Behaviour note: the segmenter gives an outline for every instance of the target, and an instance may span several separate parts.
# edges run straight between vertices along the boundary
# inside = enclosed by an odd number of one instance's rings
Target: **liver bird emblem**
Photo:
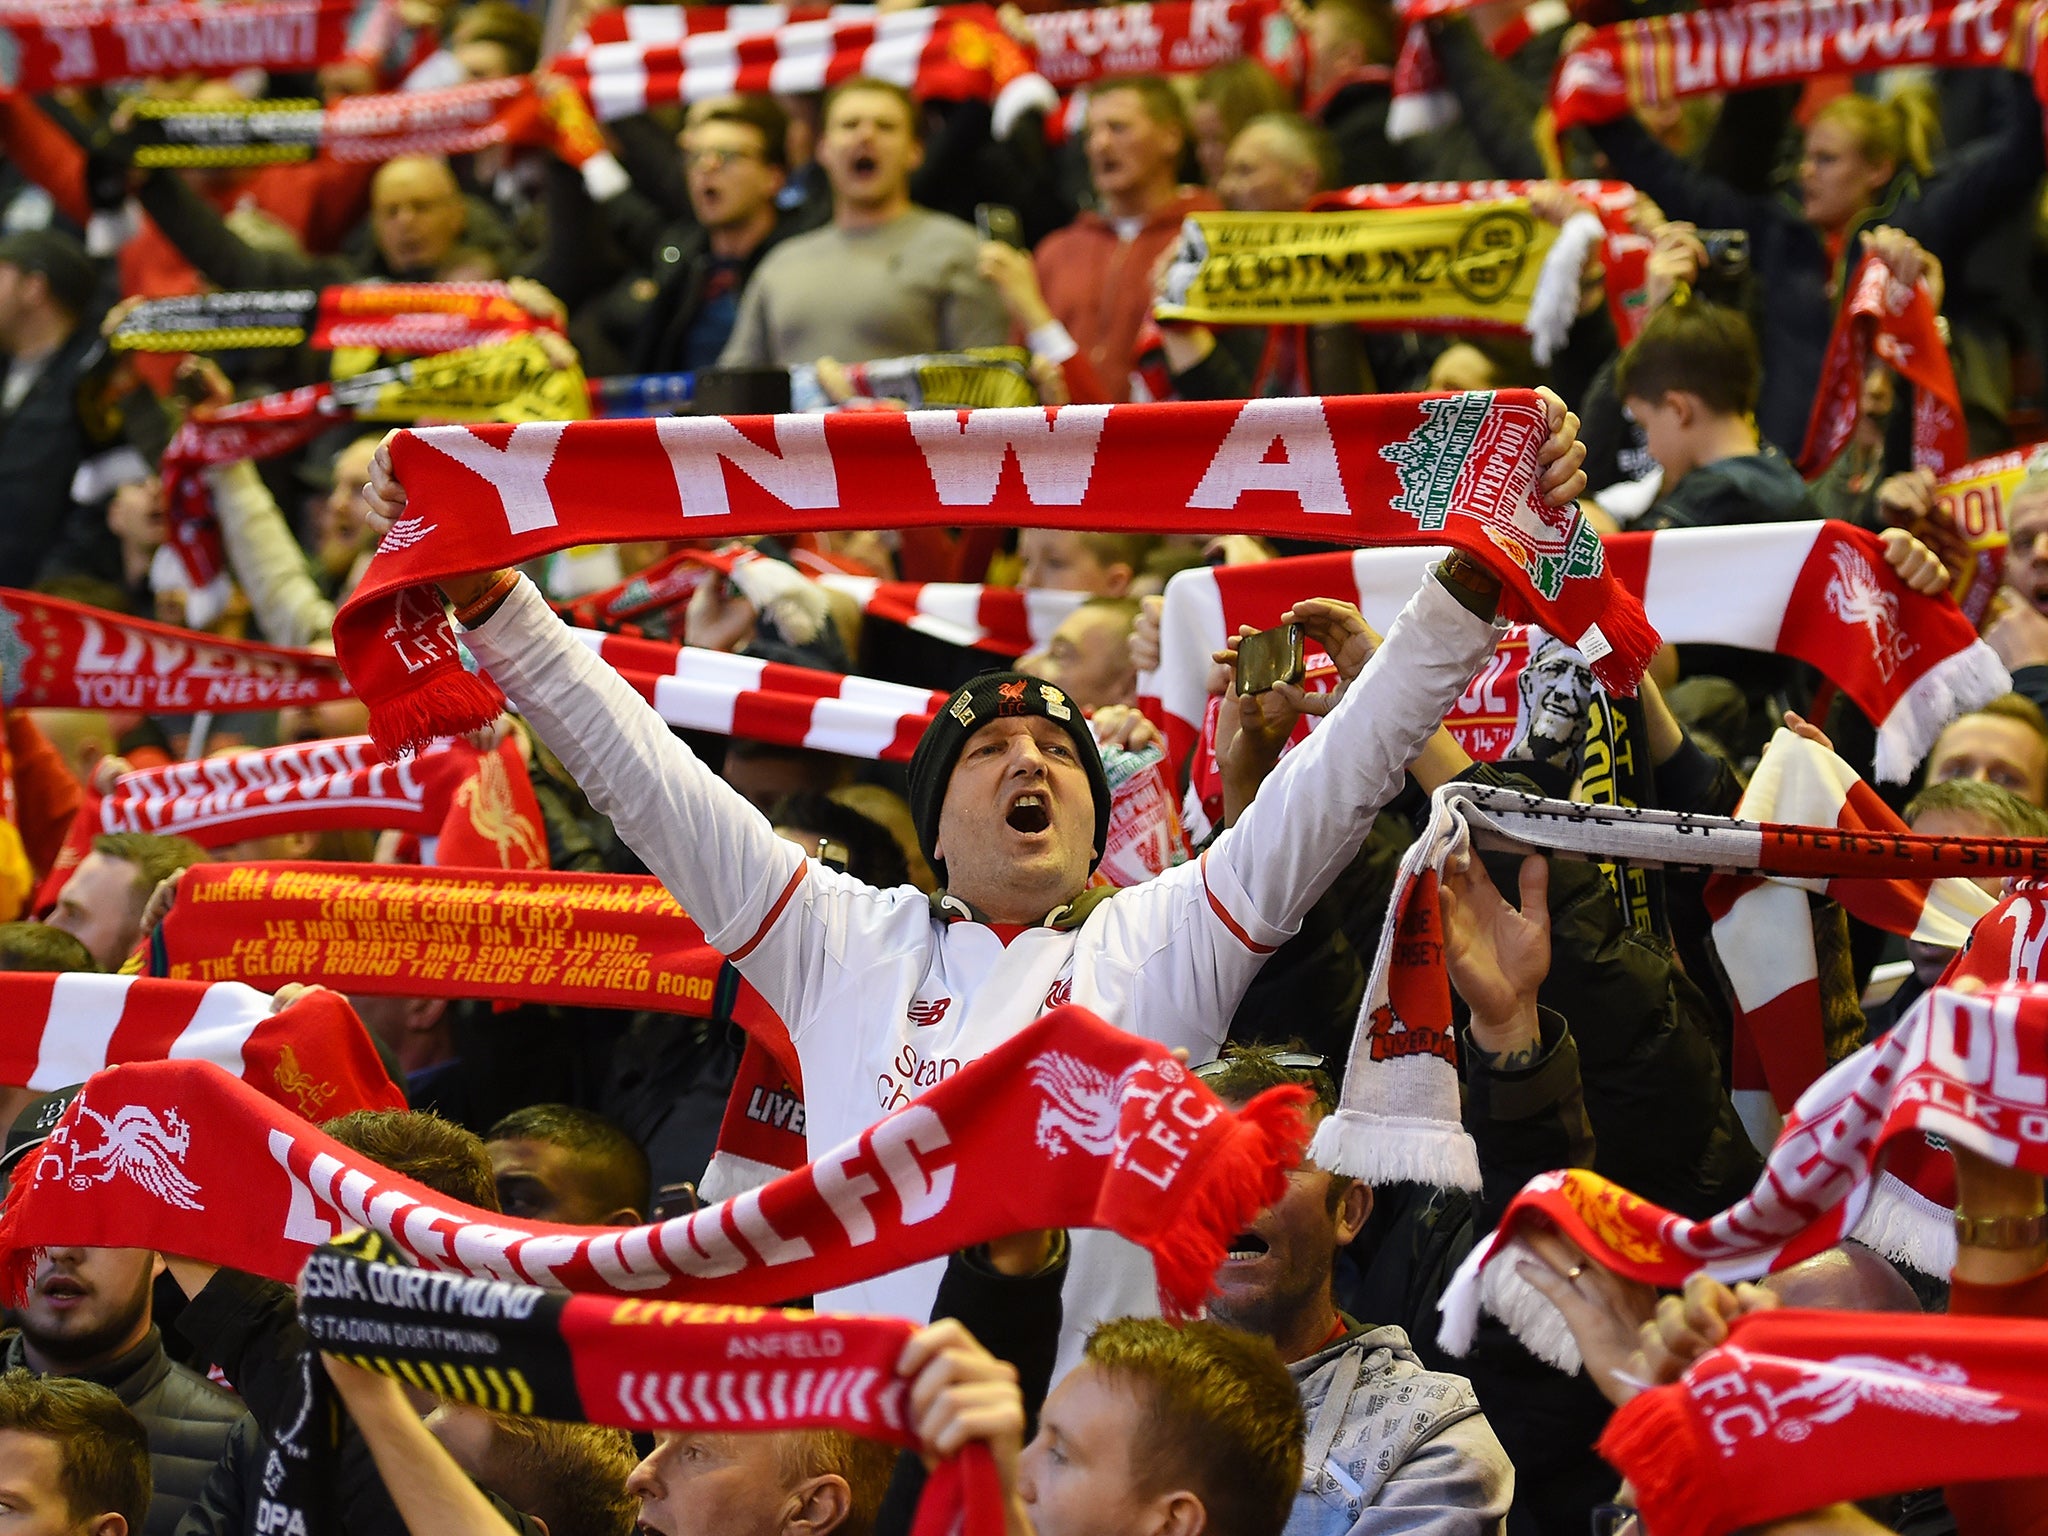
[[[303,1069],[292,1047],[288,1043],[280,1045],[277,1064],[273,1074],[276,1086],[283,1092],[290,1093],[297,1100],[301,1114],[309,1119],[316,1119],[325,1103],[337,1090],[334,1084],[321,1082]]]
[[[200,1188],[184,1173],[182,1165],[191,1143],[191,1129],[175,1109],[166,1110],[161,1118],[150,1108],[130,1105],[108,1118],[81,1102],[81,1115],[99,1125],[104,1137],[98,1146],[82,1150],[75,1139],[68,1143],[69,1161],[62,1174],[72,1188],[81,1190],[123,1175],[175,1208],[197,1211],[205,1208],[197,1198]]]
[[[1036,1127],[1036,1144],[1051,1156],[1063,1155],[1070,1147],[1105,1157],[1117,1151],[1120,1113],[1124,1090],[1146,1063],[1136,1063],[1116,1077],[1069,1054],[1047,1050],[1027,1064],[1028,1078],[1045,1096]]]
[[[455,794],[455,806],[466,809],[475,832],[497,850],[502,868],[546,868],[548,860],[545,840],[532,821],[517,808],[505,762],[497,751],[481,754],[476,775],[462,783]]]
[[[1835,1423],[1863,1406],[1875,1406],[1963,1424],[1984,1425],[2006,1422],[2018,1416],[2016,1409],[2000,1407],[2000,1393],[1971,1386],[1961,1367],[1920,1354],[1901,1361],[1882,1356],[1851,1354],[1821,1364],[1771,1359],[1774,1369],[1795,1366],[1801,1379],[1791,1387],[1764,1387],[1754,1374],[1750,1383],[1768,1405],[1776,1438],[1795,1443],[1808,1437],[1816,1426]],[[1732,1345],[1725,1350],[1745,1366],[1764,1362]]]
[[[1841,543],[1832,548],[1831,557],[1835,570],[1823,592],[1828,609],[1846,624],[1866,627],[1881,679],[1889,682],[1901,664],[1918,650],[1916,644],[1907,637],[1899,621],[1900,600],[1897,593],[1885,588],[1866,559],[1853,545]]]

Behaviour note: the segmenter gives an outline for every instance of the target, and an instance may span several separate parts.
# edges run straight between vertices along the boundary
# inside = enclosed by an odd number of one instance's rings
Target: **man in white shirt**
[[[1358,849],[1374,817],[1495,645],[1498,584],[1484,569],[1455,554],[1425,582],[1339,705],[1265,782],[1254,805],[1196,861],[1113,895],[1084,891],[1106,831],[1107,794],[1094,744],[1073,704],[1053,685],[1012,674],[980,678],[955,694],[927,733],[912,769],[913,816],[946,891],[931,901],[909,885],[885,892],[808,860],[692,754],[637,692],[576,639],[524,579],[465,633],[466,644],[605,816],[783,1019],[800,1058],[813,1153],[844,1141],[1001,1043],[1046,1010],[1073,1001],[1123,1028],[1206,1060],[1216,1055],[1243,990]],[[1065,1298],[1064,1367],[1100,1320],[1157,1312],[1150,1262],[1138,1249],[1106,1232],[1079,1233]],[[935,1260],[819,1297],[826,1309],[927,1318],[944,1262]],[[1584,486],[1576,418],[1546,392],[1552,434],[1541,451],[1545,494],[1562,506]],[[366,496],[380,528],[402,515],[405,497],[381,449]],[[496,571],[443,584],[456,606],[477,600],[500,578]]]

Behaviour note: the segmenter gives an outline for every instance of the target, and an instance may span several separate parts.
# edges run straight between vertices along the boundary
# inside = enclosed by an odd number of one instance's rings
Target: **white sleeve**
[[[1298,931],[1306,912],[1353,859],[1379,810],[1399,790],[1408,764],[1432,735],[1498,641],[1498,628],[1465,609],[1432,575],[1409,602],[1375,656],[1327,719],[1279,763],[1244,814],[1196,861],[1117,895],[1103,914],[1103,958],[1114,966],[1119,956],[1130,972],[1123,1027],[1170,1045],[1185,1045],[1200,1062],[1219,1048],[1233,1011],[1264,959]]]
[[[463,636],[468,647],[570,772],[580,788],[701,927],[710,943],[738,963],[756,946],[803,882],[807,861],[796,847],[778,837],[762,813],[704,766],[645,700],[556,617],[531,582],[522,576],[495,615]],[[798,999],[767,996],[787,1021]],[[768,995],[762,978],[749,977]]]

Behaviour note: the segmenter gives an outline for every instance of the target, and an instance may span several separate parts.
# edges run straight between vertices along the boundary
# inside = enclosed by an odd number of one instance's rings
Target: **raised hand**
[[[1587,451],[1578,438],[1580,420],[1557,393],[1545,386],[1536,391],[1544,403],[1549,434],[1538,455],[1540,478],[1546,501],[1553,507],[1567,506],[1585,492],[1588,482],[1583,469]]]
[[[1548,861],[1533,853],[1523,860],[1519,874],[1520,911],[1504,901],[1478,857],[1468,856],[1461,867],[1446,869],[1441,886],[1445,965],[1452,985],[1470,1008],[1473,1045],[1500,1058],[1531,1050],[1540,1039],[1535,996],[1550,967],[1550,918],[1547,906]]]
[[[1618,1408],[1644,1389],[1645,1383],[1632,1374],[1642,1329],[1654,1319],[1659,1296],[1653,1287],[1627,1280],[1593,1259],[1561,1232],[1533,1229],[1521,1233],[1521,1241],[1534,1257],[1518,1261],[1516,1271],[1557,1308],[1571,1329],[1590,1381]]]

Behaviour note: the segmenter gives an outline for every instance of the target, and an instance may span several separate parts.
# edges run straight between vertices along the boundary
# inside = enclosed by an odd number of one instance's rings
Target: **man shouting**
[[[1056,685],[1017,673],[987,673],[955,692],[922,738],[910,768],[911,810],[944,893],[929,901],[912,887],[880,890],[803,858],[745,799],[707,770],[640,696],[561,624],[532,584],[494,571],[443,584],[472,652],[638,855],[782,1017],[801,1062],[812,1157],[857,1134],[1058,1004],[1077,1002],[1131,1032],[1210,1060],[1248,983],[1356,852],[1376,813],[1495,646],[1498,584],[1483,567],[1456,553],[1434,570],[1336,708],[1264,783],[1253,806],[1196,861],[1117,893],[1083,892],[1106,839],[1110,794],[1084,714]],[[1107,1233],[1078,1233],[1066,1296],[1063,1366],[1101,1320],[1157,1311],[1149,1258]],[[817,1298],[822,1309],[927,1318],[943,1265],[935,1260]],[[1584,487],[1576,419],[1546,390],[1550,434],[1539,454],[1545,497],[1563,507]],[[406,506],[385,447],[366,493],[373,520],[386,530]],[[953,1187],[930,1148],[934,1201],[977,1197]],[[1334,650],[1373,643],[1361,632],[1318,637]]]

